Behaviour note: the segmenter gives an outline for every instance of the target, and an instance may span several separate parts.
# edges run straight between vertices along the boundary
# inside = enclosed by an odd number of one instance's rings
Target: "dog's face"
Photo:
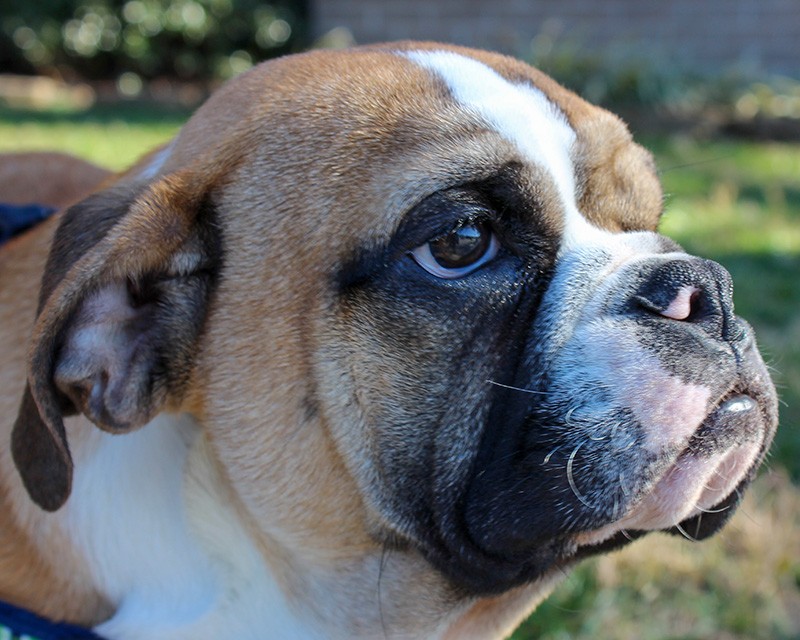
[[[50,484],[36,499],[54,509],[66,498],[70,464],[57,414],[66,404],[82,411],[104,429],[120,431],[142,425],[164,407],[196,415],[225,476],[259,531],[286,546],[321,551],[376,543],[418,552],[460,589],[477,594],[500,592],[652,530],[678,530],[695,539],[712,534],[727,519],[770,444],[776,421],[775,394],[747,323],[734,316],[730,278],[719,265],[688,255],[656,232],[662,197],[651,160],[616,118],[583,102],[528,66],[492,54],[403,46],[287,58],[244,74],[211,99],[168,148],[109,190],[67,214],[67,228],[92,211],[102,224],[72,250],[61,231],[45,282],[35,341],[31,393],[42,423],[30,428],[31,401],[17,426],[16,453],[21,471]],[[65,470],[44,472],[35,457],[60,461]]]

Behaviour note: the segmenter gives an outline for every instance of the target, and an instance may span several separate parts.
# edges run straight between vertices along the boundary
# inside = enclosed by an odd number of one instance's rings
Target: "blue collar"
[[[54,623],[28,611],[0,601],[0,640],[103,640],[91,631],[80,627],[64,623]]]
[[[0,246],[8,240],[49,217],[55,210],[54,208],[35,204],[21,205],[0,203]],[[0,640],[4,640],[1,635]]]

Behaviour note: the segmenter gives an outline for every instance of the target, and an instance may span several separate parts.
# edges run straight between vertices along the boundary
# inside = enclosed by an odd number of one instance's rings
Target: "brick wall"
[[[557,35],[557,41],[578,41],[585,50],[604,50],[613,45],[631,52],[638,47],[707,70],[717,70],[737,64],[745,64],[800,77],[800,0],[311,0],[312,29],[317,36],[337,27],[348,27],[358,43],[403,39],[430,39],[493,49],[525,57],[529,53],[532,39],[543,31]]]

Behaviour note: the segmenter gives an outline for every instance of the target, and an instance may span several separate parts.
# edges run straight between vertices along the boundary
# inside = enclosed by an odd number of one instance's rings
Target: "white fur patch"
[[[212,464],[205,456],[196,424],[190,417],[162,414],[138,431],[124,435],[110,435],[93,429],[90,442],[76,457],[73,494],[64,510],[69,537],[79,545],[99,589],[115,607],[114,615],[96,628],[102,636],[119,640],[182,640],[233,637],[249,640],[264,638],[320,638],[294,615],[258,551],[240,523],[228,499],[220,495]]]
[[[571,154],[577,136],[562,111],[541,91],[530,85],[511,83],[489,67],[471,58],[447,51],[413,51],[403,54],[421,66],[434,72],[445,81],[453,96],[460,104],[494,127],[498,133],[514,145],[531,163],[544,170],[551,176],[561,198],[565,224],[561,253],[582,244],[608,246],[616,243],[615,235],[592,225],[577,208],[575,176]]]
[[[215,594],[215,579],[211,566],[189,534],[182,492],[184,468],[189,442],[194,436],[193,424],[186,418],[180,419],[162,415],[140,430],[123,436],[110,435],[97,431],[92,435],[93,446],[76,460],[73,494],[67,505],[68,523],[72,539],[81,545],[97,584],[118,609],[110,625],[125,627],[126,618],[147,619],[147,628],[174,627],[197,616],[212,604]]]

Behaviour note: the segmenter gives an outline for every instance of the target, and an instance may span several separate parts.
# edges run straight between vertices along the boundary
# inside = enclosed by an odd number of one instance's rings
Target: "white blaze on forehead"
[[[478,116],[518,149],[529,162],[544,170],[551,176],[561,200],[565,223],[562,251],[577,244],[608,244],[612,234],[591,225],[577,208],[575,176],[571,155],[577,136],[559,107],[541,91],[529,84],[513,84],[485,64],[471,58],[447,51],[411,51],[403,54],[419,65],[436,73],[447,85],[456,101],[470,111]]]

